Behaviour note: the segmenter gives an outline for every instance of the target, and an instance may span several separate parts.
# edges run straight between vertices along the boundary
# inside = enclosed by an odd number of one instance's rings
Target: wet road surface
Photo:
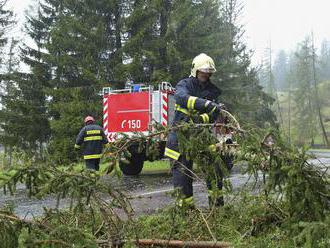
[[[136,214],[150,213],[174,203],[173,199],[170,194],[172,190],[172,178],[170,173],[153,174],[144,174],[133,177],[123,176],[120,180],[117,178],[108,178],[104,180],[113,180],[114,187],[118,188],[124,192],[130,197],[132,206]],[[33,198],[28,198],[24,185],[19,184],[14,195],[5,195],[2,191],[0,194],[0,208],[7,204],[12,204],[15,208],[15,212],[18,216],[29,219],[38,216],[42,215],[44,207],[51,208],[55,208],[57,203],[56,199],[52,196],[47,197],[40,200]],[[198,181],[194,183],[195,200],[198,206],[207,206],[207,191],[205,183]],[[249,177],[246,175],[236,173],[229,176],[234,188],[238,188],[242,185],[244,185]],[[69,207],[69,200],[62,199],[60,203],[60,207]]]
[[[170,194],[172,190],[172,180],[170,172],[166,173],[150,173],[132,177],[124,176],[120,179],[112,177],[105,180],[112,180],[113,185],[126,193],[131,199],[131,203],[136,215],[152,213],[161,208],[174,204],[174,200]],[[36,216],[40,216],[44,212],[43,207],[52,208],[56,208],[56,200],[52,195],[41,200],[27,197],[26,191],[24,185],[18,185],[17,189],[14,195],[6,195],[2,192],[0,192],[0,208],[7,204],[11,204],[15,206],[15,212],[18,216],[26,218],[32,218]],[[200,181],[194,181],[194,199],[197,206],[202,207],[207,207],[207,191],[205,183]],[[237,167],[234,167],[229,178],[232,184],[234,190],[238,190],[242,187],[246,185],[250,177],[247,175],[241,174],[241,168]],[[323,157],[316,159],[310,161],[314,164],[326,168],[330,165],[330,153],[316,154]],[[60,207],[69,207],[69,200],[65,200],[65,199],[61,201]],[[254,179],[252,177],[250,183],[252,183]]]

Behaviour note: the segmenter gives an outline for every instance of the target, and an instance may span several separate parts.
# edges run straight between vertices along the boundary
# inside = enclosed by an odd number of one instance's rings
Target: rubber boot
[[[215,202],[213,198],[209,196],[208,199],[209,204],[209,208],[212,209],[214,207],[220,207],[224,206],[224,199],[223,197],[219,197],[215,199]]]

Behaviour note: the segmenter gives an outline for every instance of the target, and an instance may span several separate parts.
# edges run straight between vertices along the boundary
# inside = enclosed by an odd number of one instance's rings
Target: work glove
[[[224,109],[225,109],[225,105],[220,103],[221,104],[218,104],[214,102],[209,102],[206,107],[206,113],[207,113],[213,116],[213,117],[217,117],[223,108]]]
[[[221,110],[226,110],[227,111],[228,110],[226,106],[224,105],[226,104],[220,103],[218,105]]]

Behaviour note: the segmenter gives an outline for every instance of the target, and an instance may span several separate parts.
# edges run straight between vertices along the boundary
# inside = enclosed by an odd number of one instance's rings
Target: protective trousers
[[[172,166],[173,182],[174,188],[180,190],[181,197],[184,199],[190,199],[193,195],[193,175],[192,171],[193,163],[192,161],[188,161],[185,157],[181,155],[178,161],[172,160]],[[209,201],[210,205],[221,206],[224,204],[223,196],[215,194],[215,198],[213,192],[218,192],[222,190],[223,186],[223,177],[224,173],[222,172],[221,165],[217,164],[214,169],[214,173],[210,174],[206,179],[206,181],[209,193]],[[228,156],[221,157],[225,163],[228,170],[232,168],[233,164],[232,162],[232,158]],[[213,188],[216,187],[216,189]]]
[[[87,169],[94,170],[98,171],[99,169],[99,167],[100,159],[87,159],[86,161],[85,159],[86,167]]]

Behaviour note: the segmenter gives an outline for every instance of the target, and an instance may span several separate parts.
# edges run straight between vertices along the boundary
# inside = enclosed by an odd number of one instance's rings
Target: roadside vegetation
[[[28,220],[15,216],[13,206],[8,206],[0,211],[1,231],[0,238],[5,247],[74,247],[109,247],[117,245],[133,246],[148,239],[224,242],[232,247],[328,247],[330,239],[329,174],[326,167],[322,165],[318,167],[309,164],[310,155],[287,144],[276,131],[250,131],[237,138],[240,143],[240,149],[235,152],[236,162],[243,161],[247,162],[246,172],[253,178],[252,183],[237,192],[232,190],[228,179],[225,184],[225,190],[218,194],[225,194],[226,206],[221,208],[202,209],[198,208],[192,210],[177,207],[172,205],[149,216],[135,216],[128,199],[115,187],[105,180],[100,180],[103,174],[115,172],[119,169],[109,163],[108,169],[103,172],[92,172],[78,166],[69,168],[37,163],[21,154],[15,159],[16,166],[0,174],[0,184],[8,194],[15,192],[15,185],[20,182],[26,185],[28,194],[32,197],[41,197],[51,194],[57,197],[59,202],[62,198],[71,199],[70,209],[46,209],[43,216]],[[218,157],[227,150],[210,151],[207,143],[201,142],[201,137],[211,141],[214,137],[208,128],[190,126],[181,130],[182,137],[191,137],[187,132],[196,134],[188,143],[198,147],[198,152],[189,151],[195,160],[198,175],[194,180],[200,180],[208,176],[217,160],[209,160],[211,151],[213,159]],[[201,164],[207,157],[209,164]],[[192,149],[188,144],[185,149]]]

